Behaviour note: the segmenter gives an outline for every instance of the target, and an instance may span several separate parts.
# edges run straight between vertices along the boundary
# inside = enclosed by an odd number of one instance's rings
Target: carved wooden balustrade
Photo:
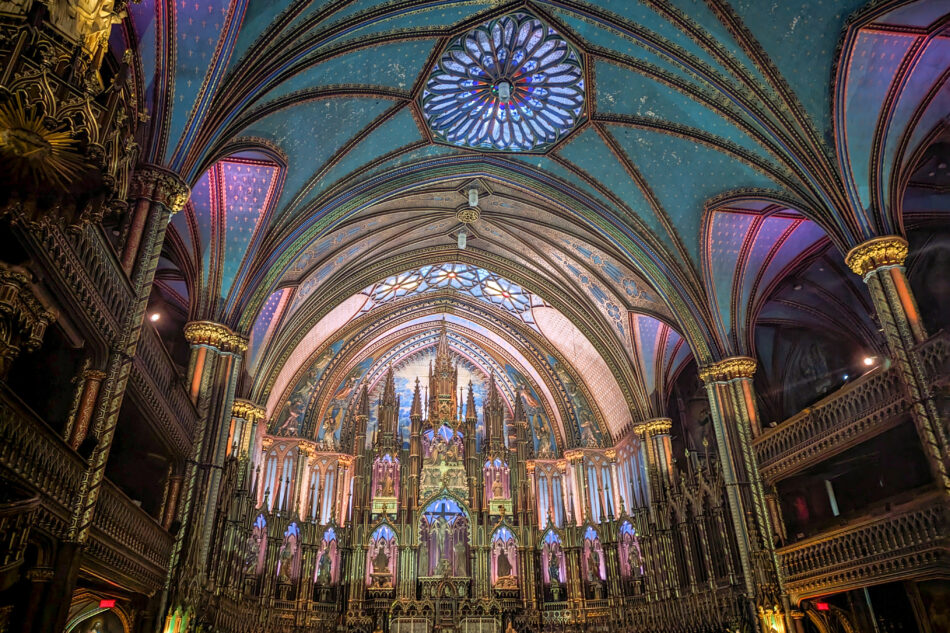
[[[93,537],[87,549],[83,567],[91,567],[95,563],[106,564],[113,572],[118,571],[128,578],[129,586],[139,586],[148,594],[161,588],[168,567],[173,541],[172,536],[160,526],[158,522],[130,499],[112,483],[106,480],[100,493],[93,520]]]
[[[898,370],[892,367],[882,368],[872,371],[764,433],[753,442],[761,473],[766,480],[772,483],[827,458],[896,424],[907,408]]]
[[[940,383],[946,383],[950,378],[950,332],[940,332],[918,345],[917,350],[918,356],[923,366],[925,374],[931,384]]]
[[[142,331],[130,375],[130,384],[135,394],[145,406],[141,408],[143,415],[151,417],[160,432],[177,450],[182,457],[190,453],[198,418],[197,413],[174,364],[155,330],[147,325]]]
[[[84,461],[57,435],[12,393],[5,384],[0,383],[0,466],[38,490],[44,498],[60,508],[69,508],[78,490],[85,467]],[[48,507],[52,504],[43,503]]]
[[[64,538],[70,511],[78,492],[86,463],[70,447],[12,393],[5,384],[0,383],[0,466],[12,480],[28,483],[40,493],[40,499],[33,525],[57,538]],[[111,577],[121,575],[128,578],[129,585],[150,593],[160,588],[166,572],[173,538],[153,519],[106,479],[94,515],[92,537],[85,551],[83,566],[107,570]]]
[[[30,528],[39,505],[39,496],[17,486],[9,486],[0,491],[0,543],[4,544],[0,552],[0,592],[8,589],[18,578],[18,569],[22,563]]]
[[[847,590],[867,585],[923,576],[937,572],[945,574],[950,570],[950,522],[947,503],[940,492],[933,492],[896,507],[882,510],[879,516],[867,516],[843,527],[826,532],[777,551],[785,573],[785,587],[795,602],[808,597]]]
[[[664,632],[671,631],[694,631],[698,632],[732,630],[746,616],[746,607],[736,591],[730,588],[711,589],[672,599],[650,600],[644,596],[626,597],[621,608],[622,620],[622,628],[627,630]]]
[[[100,225],[88,225],[79,232],[67,232],[54,225],[40,230],[23,230],[22,237],[29,245],[34,258],[42,267],[50,284],[64,305],[77,306],[81,320],[86,322],[88,331],[106,344],[114,341],[119,331],[119,326],[132,304],[132,287]]]

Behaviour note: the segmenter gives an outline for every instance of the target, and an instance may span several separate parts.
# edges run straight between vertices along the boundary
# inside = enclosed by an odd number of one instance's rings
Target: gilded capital
[[[234,332],[225,325],[208,321],[197,321],[187,323],[184,328],[184,334],[187,341],[193,345],[207,345],[228,353],[242,353],[246,351],[248,343],[247,339]]]
[[[705,367],[700,370],[699,374],[704,383],[729,381],[734,379],[743,378],[753,378],[757,367],[757,361],[749,357],[738,356],[724,359]]]
[[[665,434],[669,433],[672,428],[672,420],[669,418],[655,418],[635,424],[634,431],[639,435],[644,437]]]
[[[881,267],[902,265],[908,254],[908,244],[906,240],[898,236],[885,236],[869,240],[850,250],[845,257],[845,262],[854,273],[862,277]]]
[[[190,189],[184,181],[176,174],[167,170],[151,165],[142,165],[135,170],[132,176],[130,195],[131,199],[146,199],[163,205],[170,210],[172,214],[182,210],[189,199]]]
[[[583,452],[579,450],[569,450],[564,453],[565,459],[569,462],[575,462],[583,460],[584,456]]]
[[[242,399],[235,399],[232,408],[232,417],[246,420],[249,422],[256,422],[264,419],[266,414],[264,407],[260,406],[248,400]]]

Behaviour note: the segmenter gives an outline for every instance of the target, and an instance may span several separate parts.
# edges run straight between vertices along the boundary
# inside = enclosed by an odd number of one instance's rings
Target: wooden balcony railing
[[[764,433],[753,442],[762,476],[771,483],[838,453],[872,435],[881,432],[897,421],[907,407],[897,368],[889,367],[872,371]]]
[[[6,385],[0,383],[0,466],[4,467],[35,488],[58,505],[69,508],[79,489],[85,466],[84,461],[57,435],[9,390]]]
[[[152,517],[121,491],[115,484],[106,480],[99,495],[93,525],[128,551],[140,556],[157,567],[165,569],[169,560],[173,540],[170,534]]]
[[[63,531],[74,501],[79,492],[86,463],[57,435],[9,390],[6,385],[0,384],[0,467],[12,473],[16,480],[27,483],[40,492],[39,515],[35,523],[59,538],[65,537]],[[160,588],[166,572],[172,545],[172,537],[151,517],[109,481],[105,479],[96,506],[91,537],[85,552],[93,563],[123,574],[144,591],[151,592]]]
[[[916,351],[923,366],[924,372],[931,384],[950,379],[950,332],[940,332],[918,345]]]
[[[778,550],[779,559],[784,570],[786,590],[793,596],[793,602],[808,597],[846,590],[875,583],[895,581],[938,571],[950,573],[950,523],[947,504],[942,493],[933,492],[906,503],[854,521],[843,527],[834,529]]]
[[[77,233],[67,233],[54,225],[40,231],[28,232],[25,236],[32,244],[32,250],[46,272],[58,295],[78,306],[89,327],[88,331],[106,343],[112,342],[118,334],[122,320],[132,305],[132,292],[131,285],[101,227],[97,225],[89,225]]]
[[[174,365],[158,335],[152,327],[146,326],[142,331],[134,360],[130,381],[138,396],[144,400],[146,405],[143,415],[152,416],[160,431],[178,450],[180,455],[189,455],[197,425],[198,416]]]

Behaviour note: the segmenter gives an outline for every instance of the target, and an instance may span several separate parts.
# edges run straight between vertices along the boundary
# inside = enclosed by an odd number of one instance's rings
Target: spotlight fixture
[[[864,365],[869,367],[873,365],[875,361],[874,357],[870,356],[866,356],[863,360]]]
[[[154,322],[158,322],[161,318],[161,314],[158,312],[154,312],[149,315],[149,320],[154,323]]]

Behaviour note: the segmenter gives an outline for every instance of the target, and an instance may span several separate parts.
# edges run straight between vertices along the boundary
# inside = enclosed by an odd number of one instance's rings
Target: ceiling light
[[[501,101],[508,102],[511,96],[511,85],[508,81],[504,80],[499,82],[497,86],[498,91],[498,95]]]
[[[465,249],[467,244],[467,232],[463,229],[458,232],[457,238],[457,244],[459,249]]]
[[[154,323],[154,322],[158,322],[161,318],[161,314],[157,312],[154,312],[149,315],[149,320]]]
[[[869,356],[865,356],[863,360],[863,364],[866,366],[872,366],[874,363],[874,357]]]
[[[470,207],[477,207],[479,199],[479,195],[478,191],[474,186],[468,190],[468,199]]]

